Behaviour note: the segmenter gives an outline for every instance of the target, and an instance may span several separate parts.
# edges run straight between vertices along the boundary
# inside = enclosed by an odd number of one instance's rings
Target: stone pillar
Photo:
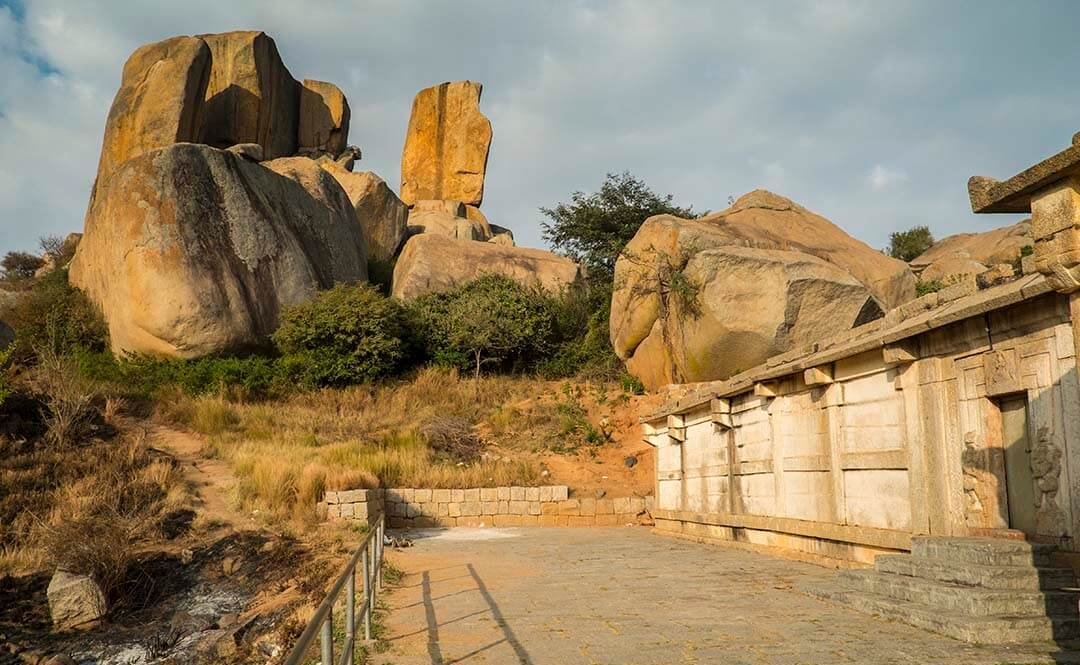
[[[1047,277],[1054,289],[1063,293],[1071,293],[1080,289],[1080,177],[1069,177],[1031,195],[1032,231],[1035,240],[1034,255],[1036,269]]]

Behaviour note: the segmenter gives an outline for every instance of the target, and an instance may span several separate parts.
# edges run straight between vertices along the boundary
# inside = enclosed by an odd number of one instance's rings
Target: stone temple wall
[[[1077,296],[1054,292],[1041,275],[1028,275],[1018,281],[983,291],[970,290],[952,302],[909,306],[904,316],[892,316],[818,349],[784,356],[727,381],[686,387],[684,394],[644,420],[644,434],[656,453],[656,523],[658,531],[699,540],[728,541],[755,548],[767,548],[838,565],[867,565],[878,553],[909,550],[912,535],[1012,535],[1007,496],[1000,405],[1002,398],[1026,397],[1032,474],[1035,485],[1035,537],[1080,552],[1080,384],[1076,372]]]
[[[516,526],[618,526],[651,522],[649,512],[653,507],[653,497],[583,498],[570,498],[568,486],[513,487],[454,489],[394,488],[327,492],[318,509],[329,519],[343,519],[370,522],[385,512],[389,528]]]

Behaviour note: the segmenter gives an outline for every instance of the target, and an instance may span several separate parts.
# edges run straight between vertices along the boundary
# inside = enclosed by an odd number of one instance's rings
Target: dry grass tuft
[[[34,368],[31,379],[32,387],[43,396],[46,408],[44,418],[49,438],[55,445],[68,446],[80,440],[89,428],[96,413],[92,407],[96,394],[94,387],[81,375],[74,360],[46,346],[37,351],[38,363]]]

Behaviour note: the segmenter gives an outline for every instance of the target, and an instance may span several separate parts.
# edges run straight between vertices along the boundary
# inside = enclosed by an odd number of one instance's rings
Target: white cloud
[[[0,251],[31,247],[42,233],[63,233],[80,227],[108,109],[126,56],[140,44],[179,34],[258,28],[274,36],[293,75],[334,81],[344,88],[354,112],[350,139],[364,150],[360,168],[377,171],[394,186],[413,93],[438,81],[468,78],[485,82],[482,105],[495,127],[484,208],[491,221],[512,228],[522,244],[540,245],[539,208],[566,199],[573,190],[594,190],[607,172],[630,170],[659,190],[699,209],[725,208],[726,198],[760,186],[773,187],[880,247],[890,231],[925,222],[940,236],[1007,222],[970,216],[964,183],[974,173],[1004,177],[1069,144],[1080,99],[1076,86],[1063,86],[1080,54],[1063,11],[1080,19],[1080,6],[936,3],[927,0],[873,5],[847,0],[808,3],[688,1],[662,4],[617,0],[606,3],[507,3],[479,0],[443,3],[265,0],[192,0],[171,4],[112,1],[29,0],[20,24],[0,6]],[[1027,48],[1036,39],[1045,49]]]
[[[881,164],[877,164],[872,167],[867,175],[867,180],[873,190],[880,191],[885,190],[908,181],[908,176],[902,172],[887,168]]]

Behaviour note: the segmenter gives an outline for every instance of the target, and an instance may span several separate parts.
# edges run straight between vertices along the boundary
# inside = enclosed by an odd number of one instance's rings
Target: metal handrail
[[[358,563],[362,563],[363,583],[363,601],[360,608],[360,617],[363,624],[365,641],[371,640],[371,617],[375,604],[376,593],[382,586],[381,568],[384,544],[385,516],[381,515],[352,555],[284,662],[284,665],[300,665],[307,651],[319,634],[321,650],[321,665],[334,665],[333,630],[333,608],[344,587],[346,592],[345,640],[338,665],[345,665],[353,661],[355,649],[356,615],[356,569]]]

